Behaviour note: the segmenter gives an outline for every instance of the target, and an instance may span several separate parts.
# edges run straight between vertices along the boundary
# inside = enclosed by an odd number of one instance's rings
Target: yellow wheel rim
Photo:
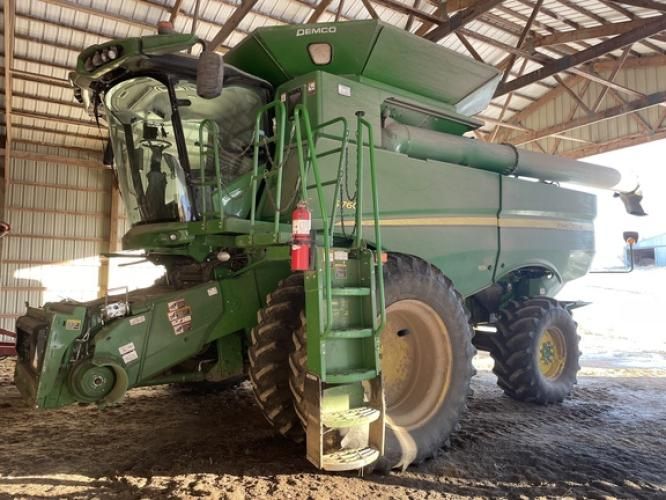
[[[537,354],[539,369],[542,375],[551,380],[557,379],[563,371],[566,361],[566,345],[564,336],[559,329],[552,327],[543,331],[539,340]]]
[[[453,367],[453,358],[448,330],[438,313],[430,306],[418,300],[406,299],[395,302],[387,307],[387,323],[381,335],[382,371],[385,395],[387,417],[392,424],[409,429],[420,427],[432,417],[440,407],[448,391]]]

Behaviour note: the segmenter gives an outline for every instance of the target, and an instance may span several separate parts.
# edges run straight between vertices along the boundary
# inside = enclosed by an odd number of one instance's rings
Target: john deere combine
[[[123,238],[124,250],[143,250],[148,260],[167,269],[164,278],[152,287],[82,303],[67,301],[32,307],[17,322],[16,385],[36,408],[55,408],[74,403],[112,404],[132,387],[179,382],[218,381],[249,374],[259,407],[279,433],[307,443],[307,458],[324,470],[404,467],[432,456],[457,428],[468,397],[475,347],[491,351],[500,386],[515,399],[547,404],[561,401],[572,389],[578,368],[578,343],[569,305],[552,299],[564,283],[587,273],[594,251],[595,197],[558,186],[558,182],[577,183],[618,192],[631,212],[640,213],[638,186],[612,169],[480,142],[462,136],[481,125],[472,116],[486,107],[500,78],[498,71],[378,21],[260,28],[224,56],[206,50],[196,59],[185,51],[202,42],[194,36],[172,33],[113,41],[84,50],[71,77],[78,99],[108,124],[117,178],[132,228]]]

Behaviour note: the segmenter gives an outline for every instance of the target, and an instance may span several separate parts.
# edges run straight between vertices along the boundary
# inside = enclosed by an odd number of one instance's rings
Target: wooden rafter
[[[663,12],[666,12],[666,4],[665,4],[650,0],[610,0],[615,3],[619,3],[636,7],[655,10]]]
[[[523,46],[532,27],[532,25],[542,5],[543,0],[537,0],[529,18],[525,25],[516,45],[517,49],[521,49]],[[516,54],[511,54],[501,80],[500,85],[505,83],[515,63],[516,58]],[[507,95],[498,119],[502,121],[513,96],[512,92]],[[490,139],[491,143],[495,140],[500,129],[499,127],[495,127]],[[522,75],[529,59],[525,58],[519,72],[519,76]]]
[[[604,25],[561,32],[557,32],[549,35],[535,37],[534,42],[535,47],[549,46],[553,45],[576,42],[589,39],[618,35],[639,27],[645,23],[644,19],[615,23],[609,23]]]
[[[307,23],[316,23],[332,2],[332,0],[321,0],[318,5],[317,4],[307,21]]]
[[[405,27],[404,29],[407,31],[411,31],[413,25],[414,19],[414,14],[410,13],[406,22]],[[414,0],[413,7],[415,10],[419,8],[421,3],[421,0]]]
[[[523,134],[512,139],[512,143],[518,145],[524,144],[548,137],[554,134],[560,134],[578,128],[591,125],[606,120],[624,115],[666,102],[666,91],[662,91],[637,99],[621,105],[615,106],[593,114],[584,116],[564,123],[560,123],[543,129]]]
[[[448,20],[424,35],[425,38],[434,42],[438,41],[477,18],[503,1],[501,0],[479,0],[468,8],[458,12]]]
[[[379,17],[377,13],[369,0],[362,0],[362,2],[366,10],[370,15],[373,19],[378,19]]]
[[[238,26],[254,6],[258,0],[243,0],[240,6],[238,6],[216,35],[209,43],[207,49],[213,51],[225,41]]]
[[[171,9],[169,21],[173,24],[174,24],[180,12],[181,7],[183,0],[176,0],[176,1],[172,9]]]
[[[648,20],[640,27],[627,32],[574,54],[555,60],[539,69],[502,85],[497,90],[495,96],[500,96],[563,71],[569,70],[581,64],[597,58],[609,52],[633,43],[652,34],[666,29],[666,15],[662,15]]]

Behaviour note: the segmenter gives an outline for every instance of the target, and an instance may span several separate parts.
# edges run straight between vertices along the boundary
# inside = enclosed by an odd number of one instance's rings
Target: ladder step
[[[344,383],[359,382],[364,380],[368,380],[377,376],[377,372],[373,369],[372,370],[360,369],[349,369],[345,370],[330,371],[326,375],[325,382],[333,384],[336,383]]]
[[[373,334],[373,330],[369,328],[365,328],[361,329],[353,329],[337,330],[333,330],[327,333],[324,338],[329,339],[357,339],[371,337]]]
[[[331,293],[335,296],[370,296],[370,287],[340,287],[338,288],[333,288]]]
[[[367,424],[373,422],[379,418],[381,414],[380,411],[371,407],[363,406],[364,407],[353,408],[348,410],[338,411],[327,413],[322,413],[321,417],[321,421],[326,427],[333,428],[344,428]]]
[[[379,451],[373,448],[368,447],[364,448],[344,449],[322,456],[322,469],[330,471],[339,471],[356,470],[371,464],[379,458]]]

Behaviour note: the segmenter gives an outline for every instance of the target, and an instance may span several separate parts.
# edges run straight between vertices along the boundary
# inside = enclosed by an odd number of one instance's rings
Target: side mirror
[[[634,231],[625,231],[627,232],[623,232],[623,238],[626,244],[630,245],[631,246],[635,245],[638,242],[639,238],[639,233]]]
[[[197,77],[196,81],[197,89],[197,94],[204,99],[212,99],[217,97],[221,94],[223,86],[224,70],[224,63],[222,55],[215,52],[204,49],[200,55],[197,65]]]

